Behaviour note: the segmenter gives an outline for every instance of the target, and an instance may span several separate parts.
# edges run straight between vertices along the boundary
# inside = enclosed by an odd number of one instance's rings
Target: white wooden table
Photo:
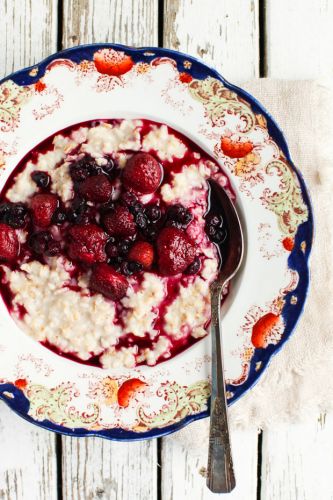
[[[184,51],[210,62],[230,81],[243,81],[253,77],[304,78],[333,75],[333,0],[58,0],[0,0],[0,70],[2,75],[31,64],[62,48],[82,43],[109,41],[139,46],[159,45]],[[81,439],[58,436],[30,425],[9,411],[4,403],[0,403],[0,499],[49,500],[61,499],[76,500],[201,500],[215,497],[206,490],[204,479],[199,472],[206,462],[206,454],[195,458],[178,446],[176,435],[148,442],[117,443],[95,438]],[[318,418],[308,425],[283,427],[262,433],[238,432],[232,436],[238,483],[236,490],[227,498],[234,500],[333,500],[333,419]]]

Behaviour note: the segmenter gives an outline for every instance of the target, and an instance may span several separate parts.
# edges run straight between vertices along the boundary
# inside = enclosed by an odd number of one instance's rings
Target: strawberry
[[[128,407],[132,398],[134,397],[136,393],[141,392],[147,387],[147,383],[141,380],[136,378],[132,378],[124,382],[120,387],[118,391],[118,402],[119,406],[124,407]]]
[[[221,148],[224,154],[232,158],[242,158],[244,157],[253,150],[253,144],[249,141],[244,142],[231,140],[229,137],[222,137],[221,142]]]
[[[97,51],[94,55],[94,60],[95,66],[98,72],[112,76],[120,76],[126,73],[133,67],[134,63],[131,57],[123,52],[105,48]]]
[[[126,187],[132,189],[138,193],[145,194],[153,193],[159,186],[162,180],[163,175],[162,168],[156,159],[148,153],[137,153],[128,160],[123,171],[123,181]]]
[[[0,261],[12,261],[18,256],[19,250],[19,242],[15,230],[6,224],[0,222]]]
[[[126,237],[133,236],[136,232],[136,228],[133,215],[129,211],[126,207],[121,205],[117,205],[113,211],[107,212],[104,215],[102,220],[107,232],[113,236]]]
[[[174,275],[183,272],[192,263],[195,258],[196,251],[195,250],[195,244],[184,231],[174,227],[165,227],[160,233],[157,239],[158,265],[160,272],[165,275]]]
[[[42,228],[46,228],[52,224],[52,217],[58,206],[58,199],[56,195],[52,194],[35,194],[31,200],[31,204],[32,216],[34,224]]]
[[[153,246],[149,243],[144,241],[141,241],[134,244],[134,245],[130,250],[128,256],[129,260],[136,262],[142,265],[144,269],[149,269],[153,263],[154,257],[154,250]]]
[[[279,316],[272,313],[267,313],[258,320],[253,327],[252,332],[251,341],[255,348],[261,348],[265,347],[267,337],[273,328],[275,327],[279,320]]]
[[[98,292],[115,301],[119,300],[124,297],[128,288],[128,282],[126,278],[121,274],[116,271],[113,267],[105,263],[100,263],[95,266],[92,272],[89,283],[89,287],[94,291]]]
[[[88,224],[84,225],[74,225],[68,230],[69,238],[68,255],[73,260],[79,260],[87,264],[92,264],[98,262],[104,262],[106,259],[105,247],[108,237],[104,231],[101,228],[94,224]]]
[[[95,175],[91,177],[87,177],[79,186],[79,192],[83,197],[89,201],[103,203],[107,203],[110,199],[112,194],[113,188],[112,184],[109,179],[104,173],[99,175]]]

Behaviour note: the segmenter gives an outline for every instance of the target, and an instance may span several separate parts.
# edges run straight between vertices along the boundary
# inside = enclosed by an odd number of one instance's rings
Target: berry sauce
[[[124,168],[118,164],[120,153],[130,158],[141,152],[136,149],[118,149],[116,154],[103,152],[104,164],[97,163],[95,158],[82,151],[80,143],[73,147],[58,164],[52,167],[54,171],[69,161],[69,171],[73,185],[73,197],[65,201],[54,188],[51,171],[41,171],[38,165],[41,156],[54,150],[54,137],[59,135],[70,139],[83,128],[91,129],[100,125],[117,126],[124,120],[92,120],[72,126],[58,132],[38,145],[21,160],[8,179],[0,195],[0,222],[26,233],[26,240],[20,243],[20,250],[16,258],[2,262],[0,251],[0,288],[2,298],[11,314],[21,323],[29,312],[24,304],[14,304],[15,295],[6,279],[5,266],[12,271],[19,270],[23,264],[35,261],[48,266],[51,257],[62,257],[71,262],[69,270],[70,280],[62,286],[76,293],[91,297],[96,293],[103,293],[105,300],[112,300],[113,294],[119,293],[119,284],[115,293],[114,282],[116,276],[122,284],[128,282],[134,291],[140,291],[144,273],[152,273],[164,282],[166,289],[165,298],[152,308],[157,314],[153,324],[154,336],[147,331],[143,337],[127,331],[124,317],[129,309],[122,304],[121,299],[116,299],[114,325],[123,329],[124,334],[119,336],[115,347],[116,351],[136,346],[139,356],[146,349],[151,349],[161,336],[169,338],[170,344],[168,351],[156,361],[161,362],[179,353],[199,340],[191,335],[191,330],[184,327],[184,336],[176,339],[166,330],[165,317],[168,309],[178,297],[181,289],[192,285],[195,279],[200,276],[206,258],[205,249],[211,247],[216,259],[220,259],[228,239],[223,220],[223,215],[217,213],[217,208],[208,206],[208,186],[201,198],[201,227],[195,203],[182,201],[181,197],[175,202],[166,201],[161,193],[165,185],[173,186],[174,179],[188,167],[206,162],[212,170],[210,176],[218,180],[223,177],[224,188],[233,194],[229,181],[219,165],[191,140],[167,126],[168,134],[173,136],[183,144],[184,152],[181,158],[163,159],[158,150],[144,148],[143,161],[149,156],[151,165],[158,164],[161,169],[161,181],[148,196],[135,191],[136,178],[125,179]],[[180,235],[185,254],[183,270],[170,275],[160,267],[161,259],[158,246],[159,234],[167,228],[171,228],[170,234]],[[9,193],[16,189],[18,176],[23,174],[29,162],[37,166],[30,176],[35,186],[33,194],[14,203]],[[84,364],[101,367],[103,353],[96,355],[92,352],[89,360],[83,360],[74,352],[65,352],[46,338],[40,344],[59,355]],[[101,262],[108,264],[112,272],[106,285],[98,282],[83,290],[79,283],[79,278],[86,277],[92,282],[92,275]],[[88,224],[95,232],[92,242],[71,236],[75,227],[84,228]],[[139,131],[141,147],[144,137],[161,124],[148,120],[141,120]],[[135,252],[135,244],[148,242],[149,255]],[[147,173],[142,174],[141,183],[153,179]],[[209,326],[209,317],[201,324],[206,330]],[[199,234],[204,248],[197,244],[196,234]],[[145,269],[148,257],[153,262]],[[145,364],[143,360],[137,359],[136,365]],[[114,213],[121,214],[121,223],[120,216],[112,217]],[[95,246],[100,238],[98,252]],[[85,239],[84,229],[79,229]],[[129,258],[130,251],[134,259]]]

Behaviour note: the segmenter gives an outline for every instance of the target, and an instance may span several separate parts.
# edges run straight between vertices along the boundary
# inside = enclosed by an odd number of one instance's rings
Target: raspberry
[[[19,242],[15,230],[6,224],[0,223],[0,261],[12,261],[18,256],[19,250]]]
[[[185,271],[188,266],[192,263],[195,258],[195,245],[186,233],[178,228],[168,227],[162,230],[159,235],[157,240],[158,264],[160,272],[165,275],[174,275]]]
[[[52,194],[35,194],[31,200],[31,207],[33,219],[34,224],[42,228],[45,228],[52,224],[52,217],[58,206],[58,200],[56,196]]]
[[[124,297],[127,291],[128,286],[128,282],[126,278],[121,274],[117,272],[114,268],[104,263],[100,263],[95,266],[90,277],[89,286],[91,290],[101,293],[107,297],[113,300],[119,300]]]
[[[136,232],[136,228],[133,215],[129,211],[127,208],[121,205],[117,205],[113,211],[108,212],[103,215],[102,220],[107,232],[112,236],[125,237],[133,236]]]
[[[130,250],[128,257],[130,260],[138,263],[142,265],[144,269],[149,269],[152,265],[154,258],[154,249],[152,245],[147,242],[141,241],[134,244],[134,246]]]
[[[104,231],[101,228],[94,224],[87,224],[85,225],[77,225],[70,228],[68,232],[70,239],[68,249],[68,255],[73,260],[79,260],[87,264],[92,264],[98,262],[102,262],[106,261],[105,246],[108,238]]]
[[[89,201],[100,203],[107,203],[110,199],[112,194],[113,188],[112,184],[108,178],[104,173],[100,175],[95,175],[84,180],[79,186],[79,194]]]
[[[128,160],[123,171],[123,181],[125,186],[132,189],[138,193],[145,194],[153,193],[159,186],[163,178],[162,168],[154,157],[147,153],[137,153]]]

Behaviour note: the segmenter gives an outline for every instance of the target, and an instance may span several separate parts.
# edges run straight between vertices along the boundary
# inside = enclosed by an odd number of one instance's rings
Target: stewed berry
[[[130,246],[130,242],[126,240],[125,240],[118,242],[117,248],[120,255],[125,255],[129,252]]]
[[[45,231],[40,231],[42,232],[37,232],[32,234],[29,239],[28,243],[30,247],[35,253],[39,255],[43,254],[47,251],[49,243],[51,242],[52,238],[51,234],[49,232]]]
[[[33,173],[32,171],[31,177],[32,179],[38,187],[45,189],[50,185],[51,179],[49,175],[45,172],[41,171],[34,171]]]
[[[198,273],[201,267],[201,262],[199,257],[196,257],[193,262],[193,263],[189,265],[190,266],[186,269],[185,273],[189,275],[193,275]]]
[[[182,225],[182,226],[186,226],[192,221],[193,217],[193,216],[190,211],[180,204],[176,204],[168,208],[167,213],[167,220],[170,220],[178,223]]]
[[[46,251],[46,255],[51,256],[55,256],[60,254],[61,250],[61,245],[59,241],[51,240],[50,240],[47,245]]]
[[[114,244],[114,242],[108,242],[105,248],[106,253],[109,258],[113,258],[118,256],[119,255],[119,251],[117,245]]]
[[[52,223],[58,225],[62,225],[67,219],[67,215],[65,211],[59,208],[54,213],[52,217]]]
[[[26,206],[22,203],[4,203],[0,205],[0,222],[5,223],[14,229],[18,229],[24,227],[26,223],[28,211]]]
[[[101,172],[101,168],[97,165],[94,159],[89,156],[85,156],[85,157],[70,165],[69,171],[73,181],[76,182],[81,182],[91,176],[96,175]]]
[[[145,209],[145,213],[148,218],[151,222],[154,222],[158,221],[161,217],[161,209],[156,205],[148,205]]]
[[[138,228],[141,229],[141,230],[146,228],[148,223],[148,222],[147,218],[143,212],[138,212],[135,216],[135,222]]]

